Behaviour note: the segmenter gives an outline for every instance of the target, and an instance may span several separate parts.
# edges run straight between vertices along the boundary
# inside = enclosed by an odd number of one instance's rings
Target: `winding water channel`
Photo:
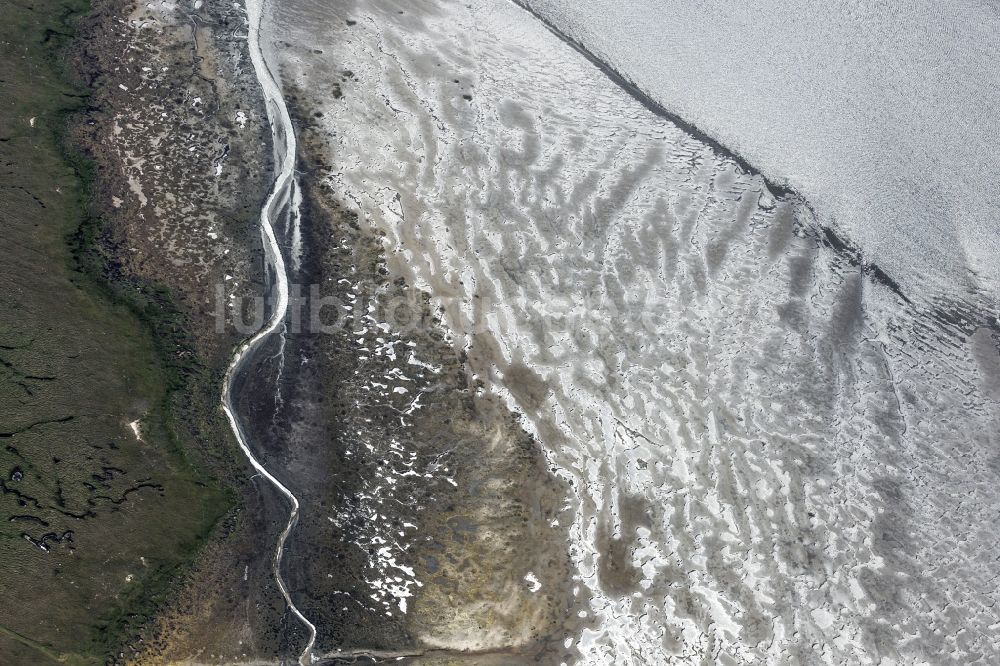
[[[260,221],[267,272],[271,275],[272,285],[273,310],[265,326],[240,346],[234,354],[225,376],[222,394],[222,405],[240,447],[256,471],[289,500],[291,507],[288,521],[278,540],[273,560],[273,569],[278,586],[290,610],[309,631],[309,639],[299,658],[299,664],[311,664],[316,634],[315,626],[301,613],[292,600],[280,571],[282,555],[287,538],[298,521],[300,504],[296,496],[257,459],[251,449],[247,435],[234,407],[232,382],[252,361],[255,355],[273,335],[284,336],[283,322],[288,308],[289,296],[288,279],[285,264],[274,231],[274,221],[286,205],[296,205],[296,198],[291,196],[294,189],[295,136],[285,101],[260,48],[259,29],[263,8],[262,0],[245,1],[249,21],[248,48],[256,76],[262,91],[272,132],[275,163],[275,179],[267,200],[261,210]]]

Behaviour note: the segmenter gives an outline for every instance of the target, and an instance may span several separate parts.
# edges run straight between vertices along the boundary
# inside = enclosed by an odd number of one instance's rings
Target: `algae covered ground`
[[[180,330],[163,293],[133,283],[128,290],[101,281],[100,256],[89,246],[99,234],[101,221],[89,218],[87,165],[63,146],[70,115],[87,107],[87,93],[65,82],[65,52],[74,19],[89,8],[76,0],[34,0],[0,5],[0,397],[0,663],[17,665],[56,662],[88,664],[114,661],[118,651],[157,608],[169,591],[169,584],[191,561],[198,546],[233,502],[221,484],[196,471],[183,452],[190,449],[191,427],[178,427],[178,420],[199,417],[179,413],[172,395],[189,380]]]

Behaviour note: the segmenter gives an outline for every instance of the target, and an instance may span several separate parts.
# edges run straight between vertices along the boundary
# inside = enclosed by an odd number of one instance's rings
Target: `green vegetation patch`
[[[95,280],[82,257],[99,224],[88,218],[86,174],[78,161],[66,157],[60,147],[68,114],[86,104],[86,93],[64,83],[61,51],[72,31],[71,17],[87,10],[87,4],[73,0],[3,2],[0,11],[0,437],[0,664],[103,663],[159,606],[174,581],[233,500],[220,485],[197,471],[182,455],[192,428],[177,426],[178,392],[185,388],[183,333],[165,295],[153,289],[129,299]],[[71,256],[70,243],[76,243],[77,257]]]

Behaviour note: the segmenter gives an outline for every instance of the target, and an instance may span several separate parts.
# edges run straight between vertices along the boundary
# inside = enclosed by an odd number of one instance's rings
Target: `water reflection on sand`
[[[997,637],[995,525],[998,509],[996,438],[1000,384],[996,328],[969,317],[940,317],[940,303],[903,300],[830,244],[803,203],[773,197],[764,182],[615,89],[599,71],[511,3],[338,3],[291,0],[276,7],[270,31],[279,48],[284,85],[308,105],[328,134],[332,171],[318,176],[370,226],[386,232],[395,271],[433,294],[472,368],[521,412],[546,449],[553,469],[573,482],[571,551],[593,626],[566,639],[587,663],[663,663],[669,657],[725,663],[875,663],[881,658],[971,661],[1000,658]]]

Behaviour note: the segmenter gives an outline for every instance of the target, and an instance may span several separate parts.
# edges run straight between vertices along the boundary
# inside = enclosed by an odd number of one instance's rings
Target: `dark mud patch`
[[[554,520],[566,490],[549,474],[541,451],[502,404],[485,392],[448,340],[428,297],[391,274],[385,263],[383,240],[327,194],[318,182],[329,166],[321,159],[322,137],[312,133],[312,114],[296,113],[300,146],[301,219],[304,254],[292,280],[307,286],[297,322],[289,320],[284,352],[258,371],[259,389],[244,394],[258,396],[246,405],[255,415],[252,438],[264,444],[262,453],[273,472],[299,497],[303,511],[286,549],[284,574],[299,608],[318,627],[317,652],[333,659],[335,653],[416,655],[431,649],[459,658],[464,651],[561,655],[566,620],[575,616],[565,532]],[[263,390],[273,379],[280,388],[276,393]],[[304,322],[322,322],[323,331],[308,328]],[[542,585],[534,592],[528,574]]]

